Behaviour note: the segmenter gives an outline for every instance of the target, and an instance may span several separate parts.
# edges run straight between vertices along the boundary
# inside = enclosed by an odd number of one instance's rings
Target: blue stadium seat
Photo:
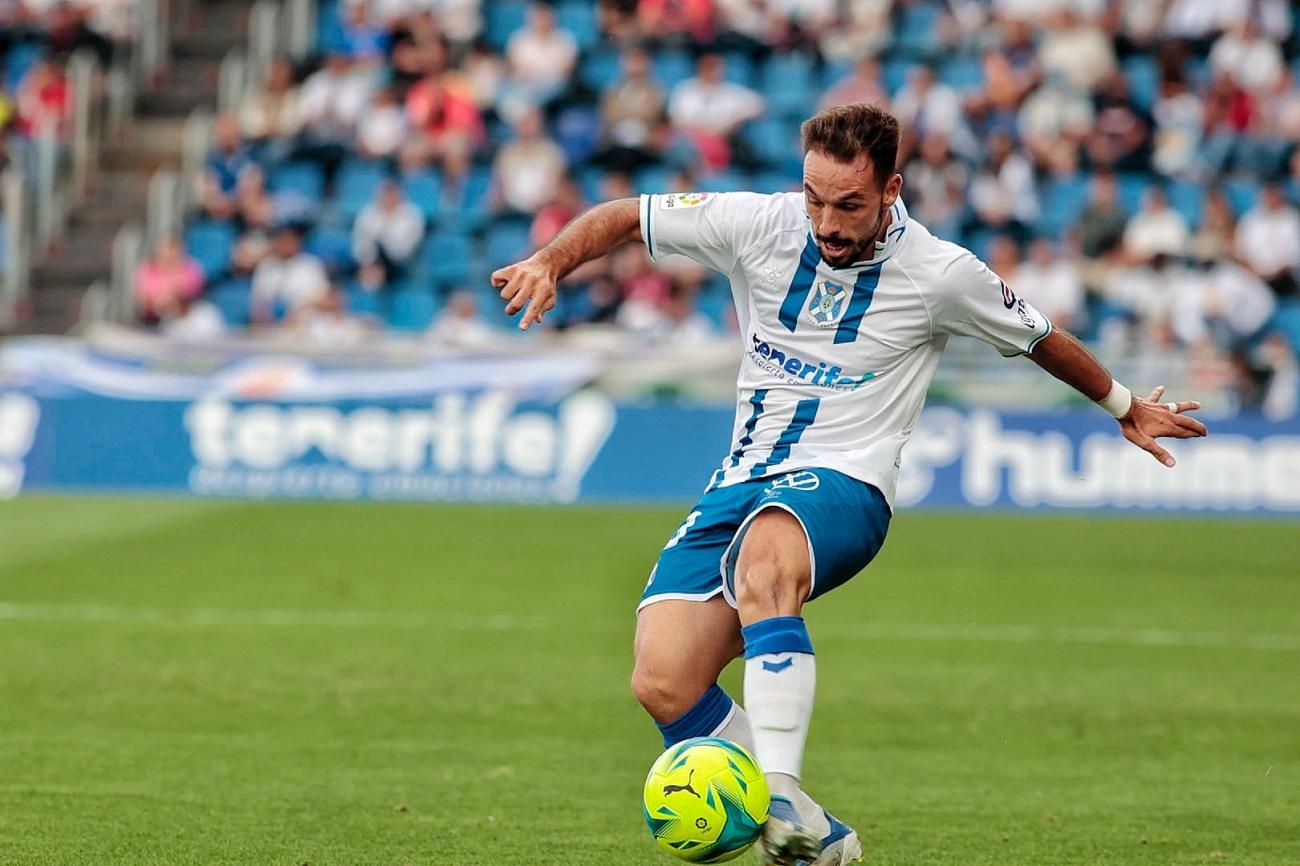
[[[942,10],[940,6],[930,0],[919,0],[903,8],[896,25],[895,50],[916,57],[925,57],[937,52],[940,47],[937,37]]]
[[[610,49],[594,51],[586,55],[580,64],[577,74],[581,82],[591,90],[599,93],[620,79],[622,73],[620,55],[618,51]]]
[[[512,222],[502,222],[490,226],[486,238],[485,252],[487,263],[494,269],[518,261],[531,253],[531,242],[528,226]]]
[[[1087,178],[1081,174],[1066,178],[1058,177],[1050,178],[1042,184],[1040,191],[1040,215],[1034,228],[1041,234],[1058,238],[1075,222],[1087,203],[1088,187]]]
[[[11,46],[5,59],[4,84],[4,89],[11,94],[16,90],[29,69],[45,56],[45,48],[40,42],[18,41]]]
[[[1282,333],[1289,341],[1296,351],[1300,353],[1300,303],[1294,302],[1289,302],[1280,307],[1274,317],[1271,327]]]
[[[323,0],[318,4],[316,26],[316,43],[317,51],[322,54],[327,54],[346,51],[347,41],[343,25],[340,4],[337,0]]]
[[[796,51],[769,57],[763,67],[760,87],[767,98],[770,111],[785,117],[802,118],[808,114],[812,106],[816,105],[818,95],[813,73],[812,60],[806,53]]]
[[[295,193],[318,204],[323,198],[325,185],[323,172],[319,165],[309,162],[291,162],[279,166],[272,170],[268,179],[268,188],[272,193],[287,192]]]
[[[698,191],[709,192],[727,192],[748,189],[750,185],[746,177],[733,171],[726,170],[699,177],[697,185]]]
[[[247,279],[234,279],[225,281],[211,288],[207,294],[208,300],[215,305],[228,325],[243,326],[249,324],[251,317],[251,282]]]
[[[1152,109],[1159,94],[1159,69],[1157,61],[1152,55],[1142,54],[1135,54],[1126,59],[1123,64],[1123,73],[1129,85],[1130,95],[1136,104],[1148,112]]]
[[[382,162],[353,159],[343,163],[336,178],[336,200],[340,209],[347,219],[351,220],[373,199],[378,185],[387,175],[387,168]]]
[[[443,231],[432,234],[425,242],[420,255],[420,274],[443,290],[464,286],[470,281],[471,265],[475,257],[469,236],[463,233],[451,231]]]
[[[720,332],[726,332],[729,328],[729,319],[734,305],[730,297],[714,293],[704,293],[698,298],[696,306],[699,312],[703,314]]]
[[[1147,189],[1152,185],[1153,181],[1148,175],[1136,172],[1122,172],[1117,177],[1117,187],[1119,203],[1124,210],[1130,214],[1135,213],[1141,208]]]
[[[959,91],[964,91],[982,88],[984,81],[983,68],[978,58],[962,56],[954,58],[944,63],[939,72],[939,81]]]
[[[836,85],[842,80],[854,72],[854,63],[838,63],[826,62],[822,68],[819,86],[822,91],[828,90]]]
[[[353,264],[350,232],[341,227],[317,226],[306,238],[304,244],[306,251],[320,258],[330,272],[335,273],[350,268]]]
[[[367,291],[352,283],[347,288],[344,295],[345,305],[348,312],[357,315],[382,317],[384,313],[384,299],[382,293],[377,291]]]
[[[559,27],[570,32],[581,50],[585,50],[596,44],[600,38],[600,32],[596,14],[596,4],[582,0],[564,0],[557,8],[556,20]]]
[[[485,225],[488,219],[489,196],[492,182],[490,170],[483,167],[474,167],[462,183],[449,183],[445,178],[437,219],[438,226],[461,232],[474,231]]]
[[[653,77],[664,89],[666,93],[670,92],[678,83],[694,75],[694,65],[689,57],[685,52],[677,50],[667,50],[655,54],[652,61]]]
[[[649,167],[636,172],[633,178],[634,189],[638,193],[664,193],[678,191],[672,189],[672,182],[673,172],[669,169],[658,167]]]
[[[390,327],[395,330],[408,332],[425,330],[429,327],[437,310],[437,301],[431,293],[417,290],[403,290],[394,293],[388,305],[387,319]]]
[[[564,152],[570,165],[578,165],[586,162],[595,152],[600,134],[600,119],[595,109],[581,106],[571,106],[561,111],[554,124],[553,137]]]
[[[1221,188],[1237,215],[1242,215],[1254,207],[1259,191],[1259,184],[1254,178],[1235,178],[1225,182]]]
[[[746,54],[737,51],[727,52],[724,58],[724,76],[727,81],[749,87],[755,87],[753,63]]]
[[[235,229],[230,223],[212,220],[201,220],[189,226],[185,231],[184,238],[185,248],[193,258],[197,260],[202,269],[206,280],[210,281],[222,275],[229,269],[231,258],[237,237]]]
[[[783,171],[788,168],[791,161],[799,159],[799,137],[798,128],[793,122],[767,117],[748,123],[741,133],[742,140],[751,150],[754,156],[770,168]]]
[[[1200,222],[1205,189],[1201,184],[1191,181],[1177,180],[1169,183],[1166,189],[1167,196],[1170,206],[1180,213],[1188,221],[1188,225],[1195,226]]]
[[[526,24],[528,3],[521,0],[495,0],[485,4],[485,36],[489,44],[495,49],[502,50],[512,34]]]
[[[427,169],[406,174],[401,181],[401,186],[406,197],[422,211],[428,221],[433,221],[438,213],[442,185],[440,176],[436,171]]]
[[[885,62],[881,70],[882,83],[891,98],[896,97],[901,89],[907,84],[917,64],[910,60],[904,60],[895,58]]]
[[[752,182],[752,187],[755,192],[768,193],[796,191],[800,190],[800,180],[797,175],[793,176],[789,173],[768,171],[757,173]]]
[[[575,177],[584,198],[587,202],[598,202],[603,199],[602,190],[603,181],[606,175],[604,169],[594,166],[585,166],[577,169]]]

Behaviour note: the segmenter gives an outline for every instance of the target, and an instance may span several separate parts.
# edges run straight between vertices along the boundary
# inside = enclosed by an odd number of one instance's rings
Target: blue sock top
[[[781,616],[758,621],[742,628],[742,634],[744,641],[744,654],[747,659],[769,654],[790,653],[814,654],[812,644],[804,619],[799,616]]]
[[[724,722],[731,711],[734,702],[722,688],[714,683],[694,705],[681,716],[667,723],[656,723],[663,737],[665,748],[687,739],[712,735]]]

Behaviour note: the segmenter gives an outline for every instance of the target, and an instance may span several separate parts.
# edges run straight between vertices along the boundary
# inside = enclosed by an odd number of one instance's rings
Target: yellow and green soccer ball
[[[644,788],[644,817],[659,847],[676,857],[695,863],[717,863],[736,858],[757,839],[768,816],[770,797],[766,780],[754,759],[745,749],[730,741],[711,736],[686,740],[671,747],[661,755],[651,768]]]

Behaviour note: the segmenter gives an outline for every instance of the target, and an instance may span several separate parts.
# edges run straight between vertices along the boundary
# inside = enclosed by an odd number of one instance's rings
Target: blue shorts
[[[879,489],[831,469],[808,469],[707,490],[661,552],[637,610],[662,599],[705,601],[720,593],[735,607],[734,572],[743,538],[753,518],[766,507],[779,508],[795,516],[807,535],[812,569],[810,600],[843,584],[868,565],[882,547],[892,513]]]

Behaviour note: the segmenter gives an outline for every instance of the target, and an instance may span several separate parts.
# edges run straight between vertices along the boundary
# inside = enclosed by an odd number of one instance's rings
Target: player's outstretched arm
[[[605,254],[626,242],[641,240],[639,199],[629,198],[604,203],[592,208],[572,221],[548,244],[525,260],[499,269],[491,275],[493,286],[500,288],[500,297],[508,302],[504,311],[512,316],[528,306],[518,328],[525,330],[555,306],[556,284],[580,265]]]
[[[1167,467],[1175,466],[1174,458],[1155,441],[1160,437],[1191,438],[1207,436],[1205,424],[1181,413],[1201,408],[1197,401],[1160,402],[1164,392],[1164,386],[1157,387],[1146,399],[1131,394],[1113,378],[1087,348],[1071,335],[1057,329],[1039,342],[1028,357],[1052,375],[1089,397],[1115,416],[1126,439],[1152,454]]]

